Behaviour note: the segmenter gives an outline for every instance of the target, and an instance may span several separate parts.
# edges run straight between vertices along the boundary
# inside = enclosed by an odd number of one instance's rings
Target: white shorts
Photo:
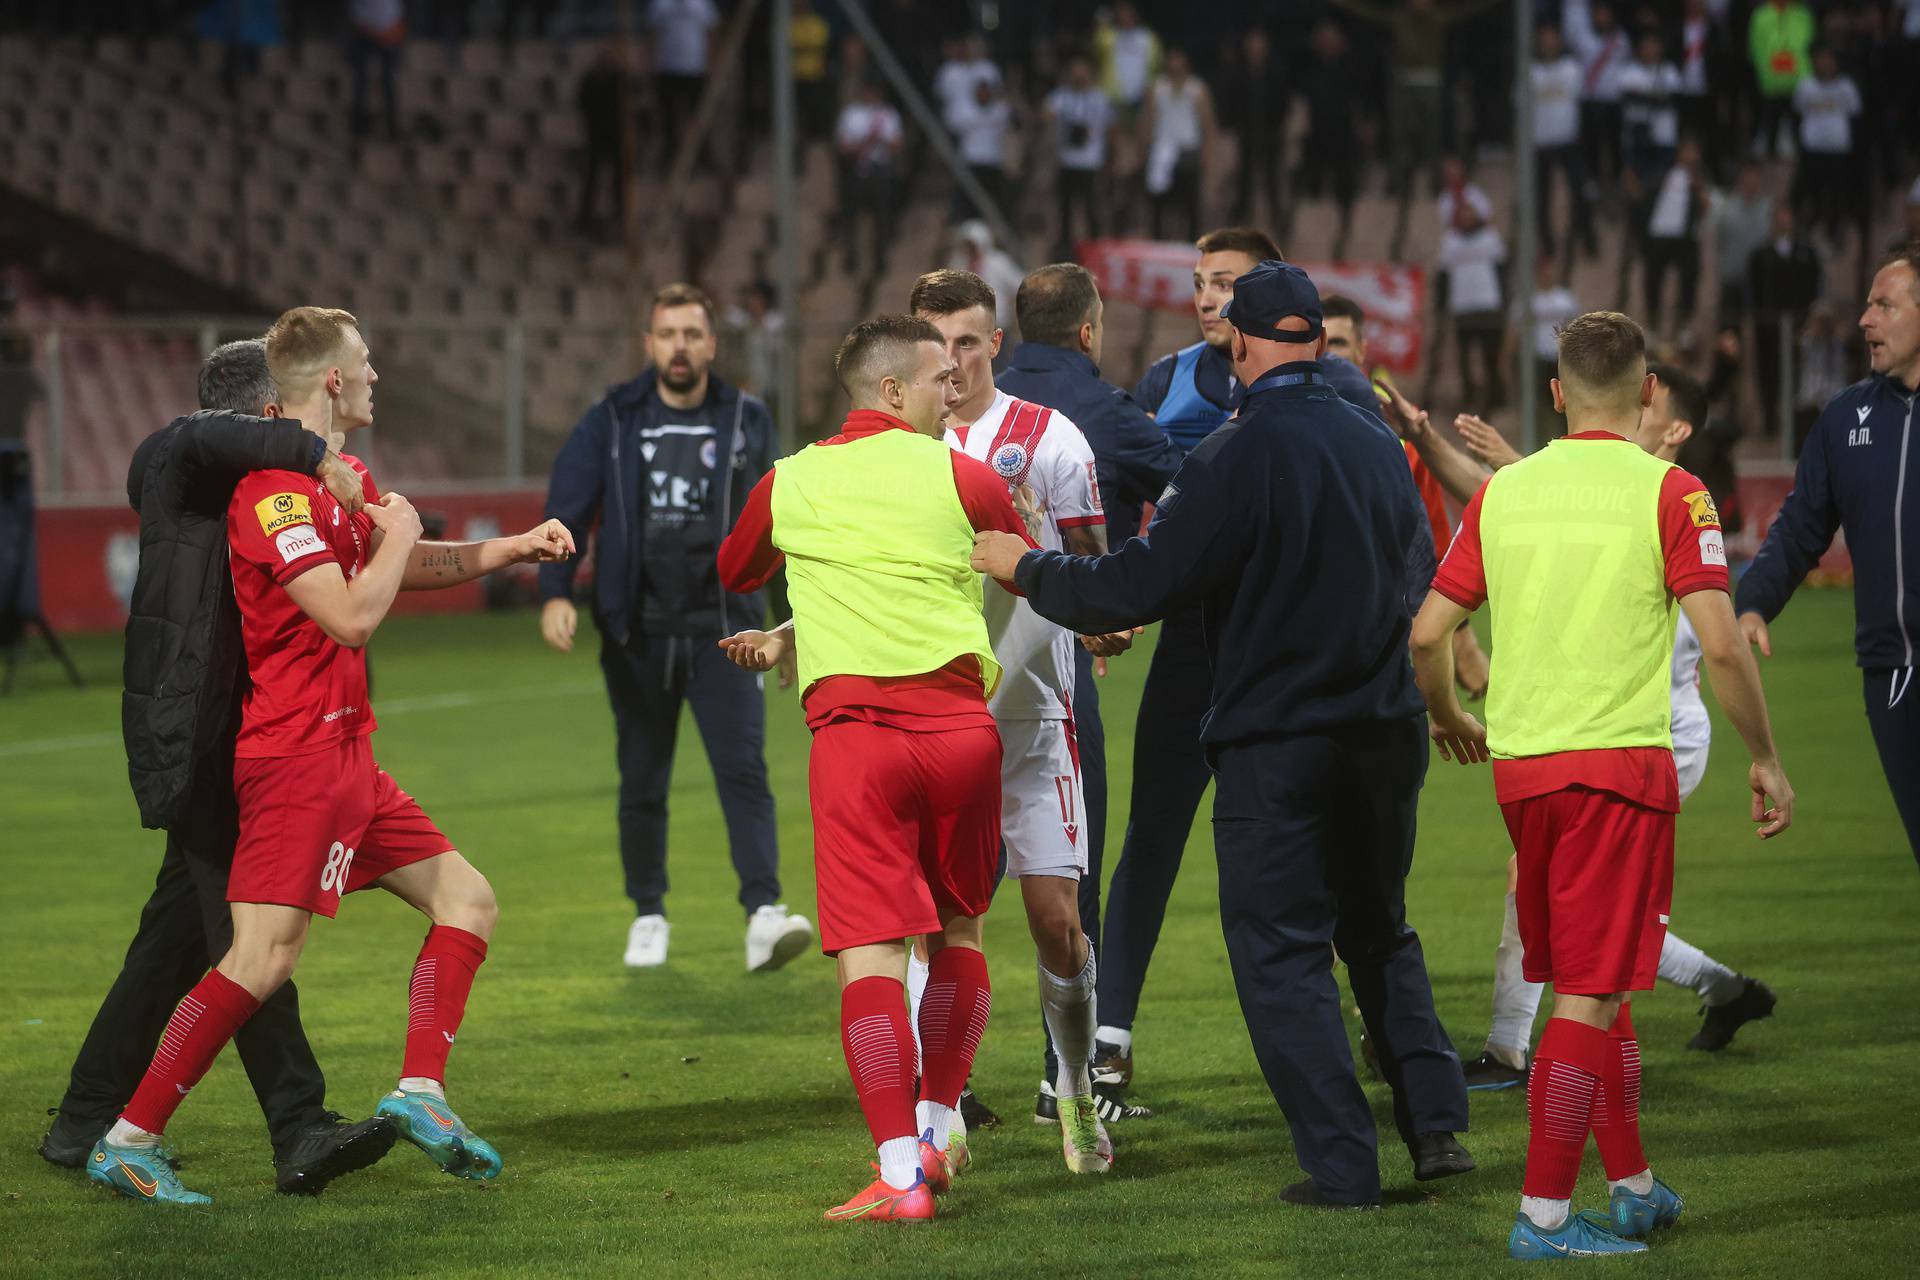
[[[1705,744],[1698,747],[1675,747],[1675,757],[1680,799],[1684,802],[1700,784],[1705,774],[1709,751]]]
[[[1076,740],[1071,720],[1005,720],[998,725],[1003,747],[1002,780],[1002,834],[1007,856],[1007,875],[1012,878],[1040,875],[1079,879],[1087,869],[1084,803]]]

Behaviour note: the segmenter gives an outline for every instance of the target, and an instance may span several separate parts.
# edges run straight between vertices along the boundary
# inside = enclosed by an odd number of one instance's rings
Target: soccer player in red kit
[[[752,590],[786,564],[796,631],[803,705],[813,737],[809,766],[822,948],[838,960],[843,1048],[878,1153],[879,1179],[825,1216],[831,1220],[926,1221],[955,1171],[945,1157],[947,1130],[988,1018],[990,994],[979,920],[991,901],[1000,839],[1001,740],[986,701],[1000,675],[981,611],[982,581],[968,565],[974,531],[991,528],[1026,535],[1003,480],[984,464],[947,447],[940,435],[956,398],[952,364],[939,331],[920,317],[884,316],[857,326],[839,347],[835,368],[854,408],[840,434],[781,461],[755,488],[718,556],[720,580],[731,591]],[[903,985],[909,938],[928,936],[931,969],[919,1016],[924,1058],[920,1095],[930,1123],[916,1135],[915,1050]],[[766,633],[744,633],[721,642],[735,661],[758,670],[770,665]]]
[[[232,570],[250,679],[235,754],[240,827],[227,893],[235,923],[231,949],[177,1007],[146,1075],[123,1114],[91,1152],[89,1175],[133,1199],[203,1205],[210,1198],[182,1188],[159,1142],[170,1117],[234,1033],[292,973],[315,913],[332,918],[344,893],[379,885],[433,921],[411,976],[405,1054],[398,1086],[377,1109],[449,1174],[469,1178],[496,1177],[502,1160],[446,1103],[444,1068],[497,913],[492,887],[373,759],[364,647],[400,590],[448,586],[514,563],[564,558],[575,550],[570,534],[554,520],[518,537],[461,545],[422,543],[418,513],[398,494],[381,497],[360,461],[345,458],[363,478],[365,511],[349,513],[325,487],[292,472],[250,473],[236,489],[227,514]],[[266,335],[267,357],[286,413],[322,437],[371,425],[374,372],[357,320],[345,311],[305,307],[285,313]]]
[[[1464,764],[1493,759],[1495,791],[1517,854],[1516,905],[1526,978],[1554,985],[1554,1004],[1529,1080],[1529,1139],[1521,1206],[1509,1239],[1510,1257],[1541,1261],[1642,1251],[1638,1238],[1677,1219],[1685,1204],[1651,1169],[1639,1133],[1640,1055],[1629,1008],[1631,992],[1652,988],[1668,923],[1679,787],[1672,743],[1670,677],[1677,605],[1694,627],[1718,700],[1750,752],[1751,815],[1767,839],[1791,824],[1793,796],[1774,747],[1757,670],[1733,618],[1722,528],[1703,484],[1634,440],[1657,385],[1646,369],[1642,330],[1623,314],[1600,312],[1581,316],[1561,331],[1554,404],[1567,415],[1568,436],[1495,473],[1475,494],[1412,629],[1411,655],[1441,753]],[[1459,623],[1484,602],[1491,606],[1495,657],[1484,729],[1457,704],[1449,643]],[[1572,1213],[1571,1202],[1589,1133],[1599,1149],[1609,1184],[1608,1214]]]

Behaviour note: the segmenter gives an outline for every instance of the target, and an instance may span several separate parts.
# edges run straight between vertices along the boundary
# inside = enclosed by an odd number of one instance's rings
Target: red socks
[[[921,1100],[957,1108],[991,1011],[987,965],[980,950],[948,945],[933,955],[919,1013],[919,1027],[923,1056]]]
[[[1627,1004],[1623,1004],[1608,1036],[1609,1051],[1593,1112],[1593,1132],[1608,1180],[1621,1181],[1650,1168],[1639,1138],[1638,1119],[1641,1067],[1639,1050]]]
[[[1549,1019],[1535,1055],[1528,1090],[1529,1138],[1523,1186],[1524,1196],[1556,1200],[1570,1200],[1576,1185],[1600,1085],[1618,1055],[1607,1033],[1568,1018]]]
[[[915,1132],[913,1084],[914,1046],[906,1011],[904,983],[896,979],[870,976],[849,984],[842,990],[841,1028],[843,1047],[856,1093],[876,1147],[896,1138],[911,1137]]]
[[[434,925],[427,934],[412,974],[409,993],[409,1016],[401,1077],[423,1077],[444,1084],[446,1063],[463,1017],[476,972],[487,956],[487,941],[455,926]]]
[[[128,1122],[151,1133],[160,1134],[190,1089],[201,1080],[223,1047],[258,1008],[260,1003],[238,984],[213,969],[182,999],[170,1019],[151,1064],[122,1116]]]

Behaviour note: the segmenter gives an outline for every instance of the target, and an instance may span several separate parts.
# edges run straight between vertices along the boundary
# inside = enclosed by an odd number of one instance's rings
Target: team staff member
[[[1243,1012],[1265,1077],[1288,1120],[1306,1180],[1282,1193],[1290,1203],[1347,1207],[1379,1203],[1380,1185],[1372,1114],[1355,1075],[1330,962],[1337,946],[1395,1096],[1395,1114],[1422,1180],[1471,1170],[1472,1160],[1451,1134],[1468,1126],[1461,1064],[1438,1023],[1418,938],[1405,921],[1403,886],[1412,855],[1418,795],[1427,760],[1419,695],[1407,659],[1407,546],[1426,535],[1395,439],[1379,421],[1338,399],[1317,361],[1325,346],[1317,291],[1301,269],[1269,260],[1236,281],[1229,310],[1236,375],[1248,386],[1240,414],[1194,449],[1162,499],[1151,533],[1100,559],[1026,550],[1020,541],[989,534],[976,539],[974,565],[1024,591],[1037,613],[1085,633],[1116,630],[1199,605],[1215,679],[1200,737],[1218,781],[1214,816],[1222,921]],[[1412,1132],[1411,1116],[1446,1117],[1443,1130]]]
[[[77,1169],[132,1096],[174,1007],[230,944],[232,929],[225,893],[237,833],[232,761],[245,668],[224,536],[226,509],[236,484],[251,470],[283,470],[316,477],[351,512],[364,505],[360,479],[328,441],[279,415],[263,342],[257,339],[223,345],[207,357],[199,373],[200,413],[177,419],[141,443],[129,468],[128,499],[141,518],[141,555],[130,607],[124,657],[123,723],[131,781],[144,825],[169,832],[160,872],[122,967],[73,1064],[69,1086],[39,1153],[55,1165]],[[289,980],[239,1032],[235,1043],[267,1121],[282,1193],[317,1194],[336,1177],[376,1161],[390,1149],[397,1132],[385,1117],[350,1123],[324,1109],[324,1079],[301,1024],[295,987]]]
[[[1634,1239],[1677,1219],[1684,1202],[1652,1174],[1639,1138],[1640,1055],[1627,1004],[1630,993],[1653,986],[1671,899],[1675,815],[1679,804],[1670,694],[1675,599],[1692,623],[1719,701],[1751,753],[1752,812],[1763,838],[1780,833],[1791,821],[1792,793],[1775,753],[1757,671],[1733,620],[1719,520],[1703,483],[1634,442],[1654,393],[1640,328],[1624,315],[1602,311],[1577,318],[1561,332],[1553,402],[1567,417],[1569,436],[1496,472],[1470,503],[1412,637],[1415,666],[1441,753],[1464,764],[1493,758],[1495,790],[1518,857],[1516,903],[1527,979],[1555,984],[1555,1006],[1536,1053],[1528,1094],[1530,1133],[1522,1202],[1508,1245],[1513,1258],[1534,1259],[1642,1251]],[[1491,605],[1497,663],[1484,729],[1457,704],[1449,640],[1463,618],[1483,603]],[[1589,1130],[1597,1141],[1611,1189],[1608,1218],[1569,1212]]]
[[[1000,838],[1001,741],[986,700],[1001,678],[982,613],[982,582],[968,566],[968,548],[977,529],[1024,530],[998,474],[940,440],[956,398],[952,363],[939,330],[918,316],[883,316],[856,326],[841,343],[834,367],[853,409],[840,435],[784,459],[756,485],[718,555],[718,573],[730,591],[752,591],[787,566],[803,706],[813,735],[809,766],[822,943],[838,961],[843,1049],[878,1155],[878,1179],[824,1216],[835,1221],[925,1221],[935,1216],[934,1197],[958,1170],[946,1157],[950,1123],[988,1018],[990,996],[980,923],[992,897]],[[903,982],[909,940],[922,934],[932,953],[919,1030],[925,1053],[919,1092],[927,1126],[916,1127],[914,1051]],[[764,636],[735,636],[719,645],[740,666],[765,670]]]
[[[1104,333],[1104,306],[1092,274],[1076,263],[1057,263],[1037,269],[1024,279],[1016,295],[1016,316],[1023,339],[996,380],[998,387],[1015,397],[1053,409],[1079,426],[1095,456],[1098,493],[1105,509],[1107,544],[1116,548],[1141,531],[1145,506],[1159,496],[1180,466],[1182,453],[1126,392],[1102,380],[1099,367]],[[1081,924],[1087,938],[1100,938],[1100,890],[1107,809],[1106,754],[1095,669],[1105,667],[1081,646],[1075,653],[1074,713],[1086,804],[1087,872],[1080,885]],[[1127,1119],[1130,1114],[1117,1099],[1124,1082],[1105,1069],[1095,1073],[1103,1120]],[[1036,1101],[1036,1120],[1052,1123],[1058,1114],[1043,1093]]]
[[[723,590],[714,571],[714,554],[751,489],[769,470],[777,441],[766,405],[711,374],[718,344],[714,308],[705,292],[677,283],[654,294],[646,342],[652,366],[587,410],[554,461],[546,514],[577,530],[598,522],[593,608],[601,640],[600,660],[615,718],[620,844],[627,893],[636,906],[623,961],[637,969],[666,963],[670,928],[666,918],[668,795],[683,701],[691,705],[715,778],[748,925],[744,950],[749,970],[776,969],[806,949],[812,926],[781,905],[775,811],[764,764],[765,706],[761,679],[728,663],[711,642],[746,626],[764,626],[767,606],[758,592],[735,595]],[[542,635],[556,650],[571,651],[578,619],[571,595],[577,558],[541,569]]]
[[[1915,858],[1920,862],[1920,691],[1912,688],[1920,643],[1920,439],[1916,439],[1916,393],[1920,393],[1920,239],[1893,252],[1875,276],[1859,323],[1867,343],[1871,375],[1836,395],[1817,420],[1799,459],[1794,485],[1737,588],[1737,604],[1742,632],[1770,658],[1770,625],[1826,550],[1837,528],[1844,531],[1855,574],[1856,650],[1873,737]]]

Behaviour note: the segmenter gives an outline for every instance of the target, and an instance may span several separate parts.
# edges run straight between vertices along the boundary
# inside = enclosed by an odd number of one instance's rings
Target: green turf
[[[832,966],[812,956],[773,976],[743,973],[741,919],[705,760],[689,723],[672,797],[673,951],[667,970],[635,976],[619,965],[626,921],[615,850],[610,720],[589,644],[568,658],[542,648],[530,616],[396,620],[378,638],[378,755],[495,882],[503,916],[453,1061],[453,1102],[507,1159],[503,1178],[484,1188],[443,1178],[411,1147],[312,1202],[275,1196],[259,1116],[237,1059],[225,1054],[169,1131],[214,1209],[165,1212],[114,1199],[31,1154],[78,1042],[118,963],[161,846],[137,825],[118,740],[116,638],[82,638],[74,645],[94,685],[76,694],[39,662],[0,706],[0,1100],[0,1272],[10,1275],[1054,1275],[1477,1275],[1502,1266],[1525,1150],[1520,1096],[1475,1096],[1475,1175],[1416,1191],[1380,1086],[1372,1086],[1390,1205],[1375,1215],[1321,1215],[1278,1207],[1270,1196],[1297,1176],[1286,1130],[1257,1072],[1231,988],[1204,823],[1177,888],[1138,1023],[1138,1089],[1162,1114],[1121,1130],[1111,1178],[1073,1181],[1052,1134],[1027,1124],[1039,1053],[1031,950],[1013,897],[998,906],[987,927],[997,999],[975,1084],[1011,1123],[978,1139],[978,1165],[931,1230],[822,1224],[819,1212],[865,1182],[870,1148],[840,1058]],[[1681,821],[1675,929],[1780,992],[1780,1013],[1716,1057],[1681,1051],[1697,1022],[1692,997],[1667,987],[1635,1005],[1646,1061],[1644,1127],[1656,1170],[1688,1196],[1687,1218],[1646,1257],[1612,1267],[1659,1275],[1911,1275],[1920,1132],[1913,1105],[1920,888],[1863,723],[1847,597],[1807,591],[1776,630],[1779,655],[1765,669],[1801,821],[1785,839],[1761,845],[1744,819],[1744,757],[1723,722],[1708,778]],[[1444,1019],[1468,1055],[1483,1035],[1508,848],[1486,773],[1434,764],[1410,896]],[[366,893],[316,930],[300,975],[307,1022],[341,1110],[366,1115],[399,1067],[407,973],[423,927],[399,903]],[[780,807],[788,901],[812,915],[803,728],[790,698],[771,694],[771,771]],[[1145,653],[1117,661],[1105,694],[1114,787],[1108,856],[1124,822],[1132,724]],[[1591,1155],[1581,1197],[1595,1204],[1604,1188]]]

